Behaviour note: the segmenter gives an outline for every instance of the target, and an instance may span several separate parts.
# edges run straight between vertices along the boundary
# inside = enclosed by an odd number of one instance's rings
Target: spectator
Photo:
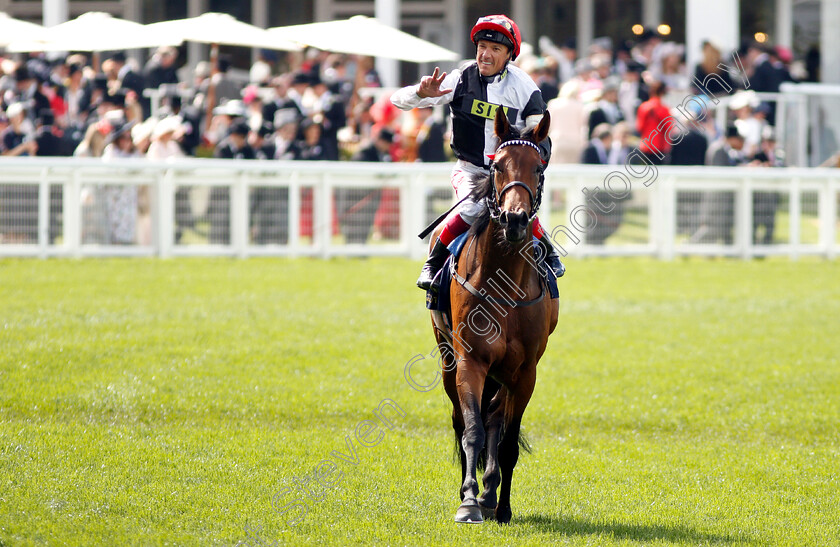
[[[700,226],[690,239],[691,243],[711,243],[721,240],[724,244],[729,245],[733,244],[734,208],[734,193],[730,191],[715,191],[713,192],[704,192],[701,199],[700,214]],[[744,139],[735,126],[731,124],[726,130],[724,139],[717,141],[710,146],[707,155],[706,165],[715,166],[736,166],[744,163],[742,152],[744,144]]]
[[[301,117],[306,117],[309,113],[308,109],[304,106],[304,96],[309,86],[311,79],[308,74],[302,72],[298,72],[293,75],[289,88],[286,93],[286,98],[291,101],[291,106],[297,109]]]
[[[306,119],[301,125],[301,131],[302,138],[298,141],[297,145],[299,152],[297,159],[311,161],[322,161],[327,159],[324,149],[322,139],[322,128],[320,124],[310,119]]]
[[[585,164],[608,165],[608,151],[610,150],[612,142],[612,129],[609,123],[601,123],[593,129],[591,138],[589,144],[584,150],[580,162]]]
[[[586,116],[584,103],[578,98],[581,85],[577,79],[573,79],[564,84],[561,88],[559,96],[548,103],[547,110],[550,114],[552,121],[549,134],[553,144],[552,156],[549,161],[553,163],[577,163],[587,142],[586,137]]]
[[[744,154],[748,157],[752,157],[758,150],[761,139],[762,131],[766,123],[763,119],[760,119],[754,115],[754,110],[761,105],[756,96],[754,91],[739,91],[733,96],[729,104],[729,108],[734,112],[736,118],[733,123],[738,128],[739,132],[744,138]]]
[[[9,243],[30,243],[38,240],[38,187],[30,185],[0,184],[0,242]],[[28,129],[24,128],[25,110],[23,103],[11,103],[5,111],[10,124],[0,135],[0,152],[4,156],[34,156],[37,152],[37,144]]]
[[[573,38],[568,39],[558,48],[546,35],[539,38],[539,46],[544,55],[552,57],[557,64],[558,82],[561,86],[575,77],[576,45],[576,40]]]
[[[639,150],[645,154],[650,162],[656,165],[662,164],[670,150],[670,144],[666,141],[664,133],[658,126],[671,115],[668,107],[663,104],[662,99],[666,91],[665,85],[661,82],[654,80],[650,85],[650,99],[640,105],[637,114],[636,126],[641,139]]]
[[[14,76],[17,83],[17,91],[15,100],[25,105],[29,112],[30,123],[40,111],[52,109],[49,100],[40,90],[40,82],[37,75],[32,74],[26,65],[21,65],[14,71]]]
[[[626,69],[623,74],[618,93],[618,104],[625,121],[629,123],[631,127],[636,127],[636,113],[640,104],[646,101],[650,98],[647,85],[641,78],[644,67],[635,61],[631,60],[626,63]]]
[[[159,47],[153,56],[147,63],[144,70],[145,85],[147,89],[157,89],[164,84],[177,84],[180,82],[175,65],[177,58],[177,49],[169,46]]]
[[[245,120],[238,120],[232,123],[228,136],[219,143],[216,149],[215,157],[226,159],[256,159],[255,152],[247,142],[247,138],[250,132],[250,128]]]
[[[82,67],[73,63],[68,69],[68,75],[66,81],[64,94],[67,110],[65,114],[64,127],[76,131],[80,131],[86,123],[91,97],[91,92],[83,80],[83,74]]]
[[[54,127],[54,116],[51,110],[43,110],[36,122],[36,131],[35,135],[36,151],[34,155],[41,156],[65,156],[70,155],[65,148],[64,143]]]
[[[285,113],[279,110],[275,118],[275,125],[277,129],[275,133],[274,142],[274,148],[275,152],[274,159],[283,160],[291,160],[300,159],[301,153],[296,138],[298,128],[296,111],[285,110]]]
[[[285,244],[288,240],[288,225],[289,189],[275,186],[253,187],[250,198],[250,224],[251,237],[256,244]],[[274,132],[271,124],[265,123],[255,131],[251,131],[251,145],[255,151],[257,159],[274,159],[277,154],[276,145],[278,140],[274,138]],[[290,122],[294,129],[295,122],[291,120]]]
[[[115,67],[116,73],[116,89],[132,90],[138,98],[143,96],[143,92],[146,86],[144,77],[132,66],[133,62],[128,62],[124,52],[118,52],[111,57]],[[149,111],[144,110],[144,118],[149,116]]]
[[[687,92],[689,88],[689,83],[685,68],[683,61],[684,55],[684,46],[673,42],[664,42],[658,49],[653,63],[650,68],[653,78],[663,83],[667,89],[677,91],[681,93]]]
[[[694,121],[699,112],[695,112],[694,119],[690,120],[684,117],[682,113],[676,109],[672,109],[672,116],[679,121],[681,126],[686,130],[674,138],[679,141],[673,145],[671,152],[670,165],[690,166],[705,165],[708,146],[708,139],[704,132],[700,130]]]
[[[249,73],[249,82],[264,87],[268,85],[271,79],[273,68],[277,60],[277,55],[273,50],[261,49],[258,54],[258,58],[251,67]]]
[[[6,116],[9,122],[9,126],[0,135],[0,153],[4,156],[34,156],[37,151],[37,143],[33,138],[25,123],[26,111],[23,103],[17,102],[9,105],[6,111]]]
[[[154,161],[164,161],[169,159],[180,158],[184,157],[184,153],[178,143],[178,138],[182,136],[182,122],[180,117],[172,115],[158,121],[155,125],[151,135],[151,141],[146,155],[147,159]]]
[[[210,193],[210,201],[208,209],[208,215],[210,222],[210,230],[209,239],[211,244],[230,244],[230,202],[229,187],[213,187]],[[250,131],[248,124],[243,120],[236,120],[230,127],[229,135],[220,142],[215,150],[214,157],[224,159],[256,159],[256,154],[247,142],[247,138]]]
[[[279,126],[275,117],[278,111],[294,110],[296,116],[302,117],[302,111],[296,102],[287,96],[291,80],[286,75],[275,77],[272,81],[272,85],[274,93],[274,98],[263,106],[263,119],[267,121],[272,121],[277,128]]]
[[[417,157],[420,162],[443,162],[448,161],[445,150],[446,144],[446,124],[441,120],[436,117],[433,108],[418,108],[413,111],[417,113],[418,119],[418,129],[416,138],[417,146]]]
[[[631,130],[629,125],[626,121],[621,121],[614,125],[612,129],[612,141],[611,146],[608,151],[608,164],[612,165],[623,166],[632,149],[630,144]]]
[[[703,40],[702,47],[702,60],[696,65],[692,82],[692,93],[697,94],[706,93],[706,90],[698,87],[698,83],[702,83],[707,81],[708,76],[714,75],[714,79],[718,81],[713,88],[713,92],[717,95],[733,93],[735,86],[728,72],[719,66],[722,64],[722,47],[715,41],[711,39]]]
[[[610,76],[604,81],[600,100],[594,105],[594,109],[590,112],[588,121],[589,135],[591,138],[595,127],[601,124],[606,123],[611,126],[625,119],[618,105],[618,94],[620,83],[617,77]]]
[[[107,234],[105,244],[120,245],[128,245],[136,242],[137,234],[138,202],[138,187],[134,185],[105,185],[100,195],[104,198]],[[124,121],[114,123],[106,140],[106,145],[102,155],[103,160],[109,160],[141,157],[134,145],[130,131],[135,123]]]
[[[705,165],[709,142],[707,135],[703,129],[699,126],[697,118],[702,114],[700,109],[693,100],[690,104],[691,120],[677,109],[672,109],[672,115],[680,124],[683,130],[680,134],[674,136],[677,141],[671,149],[670,164],[678,166],[694,166]],[[676,220],[678,233],[690,235],[696,232],[700,224],[700,213],[697,205],[702,199],[702,194],[695,192],[677,191],[676,196]]]
[[[346,125],[346,117],[344,105],[336,100],[333,95],[328,89],[327,84],[316,75],[312,81],[312,89],[315,99],[312,110],[314,119],[321,123],[323,130],[322,139],[326,160],[335,161],[339,160],[338,131]]]
[[[256,159],[268,160],[273,160],[276,152],[274,138],[273,140],[274,129],[272,124],[266,122],[262,124],[257,128],[251,131],[249,137],[249,144],[255,153]]]
[[[216,72],[211,76],[209,85],[212,87],[215,93],[215,105],[221,104],[231,100],[238,100],[242,97],[240,85],[228,75],[231,62],[230,57],[226,55],[219,55],[217,62]]]
[[[755,244],[769,245],[773,243],[776,214],[780,200],[779,192],[754,191],[753,196],[753,228],[752,237]],[[760,150],[748,165],[758,167],[781,167],[785,165],[783,155],[776,147],[776,140],[774,128],[767,126],[763,128]],[[764,232],[759,236],[761,227]]]

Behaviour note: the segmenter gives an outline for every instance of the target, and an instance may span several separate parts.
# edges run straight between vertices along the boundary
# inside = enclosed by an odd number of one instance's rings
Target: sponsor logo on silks
[[[473,99],[472,105],[470,110],[471,114],[490,119],[494,119],[497,110],[501,105],[494,104],[479,100],[480,99]],[[506,115],[509,115],[509,107],[503,106],[502,108]]]

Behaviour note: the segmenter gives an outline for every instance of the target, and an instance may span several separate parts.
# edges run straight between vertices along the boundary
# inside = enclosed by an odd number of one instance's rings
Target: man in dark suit
[[[608,155],[612,142],[612,129],[610,124],[606,123],[602,123],[593,128],[592,133],[592,137],[588,145],[583,151],[580,163],[587,164],[604,165],[608,164]]]
[[[312,88],[317,100],[317,113],[315,117],[320,120],[323,129],[322,138],[326,159],[333,161],[339,161],[338,131],[345,126],[347,122],[344,103],[337,100],[329,90],[327,84],[317,75],[313,75],[312,80]]]
[[[681,140],[673,145],[670,156],[670,165],[691,166],[705,165],[709,143],[705,133],[679,113],[674,113],[675,118],[687,129],[680,137]],[[698,196],[697,192],[683,191],[676,191],[677,207],[676,217],[678,234],[692,234],[697,230],[700,222],[697,204]],[[694,113],[695,117],[699,114],[699,110]]]
[[[14,78],[17,83],[17,97],[15,101],[8,101],[9,105],[12,102],[19,102],[25,105],[28,116],[32,122],[38,114],[44,110],[51,110],[51,105],[48,98],[40,91],[39,87],[41,82],[38,76],[30,72],[26,65],[20,65],[14,72]]]
[[[135,92],[139,98],[143,96],[143,92],[145,88],[145,78],[139,73],[134,70],[131,64],[127,63],[127,59],[124,52],[117,52],[111,58],[115,65],[117,72],[117,78],[120,83],[119,88],[131,90]],[[150,114],[144,111],[144,117]]]
[[[714,192],[703,192],[700,207],[700,226],[691,238],[691,243],[713,243],[720,240],[726,245],[731,245],[733,241],[734,213],[734,191],[716,191]],[[736,166],[744,163],[742,152],[744,139],[733,124],[726,128],[724,138],[711,144],[707,152],[706,166]]]
[[[620,85],[620,81],[615,76],[610,76],[605,80],[601,98],[598,102],[594,110],[591,111],[588,122],[590,139],[592,138],[594,129],[599,125],[605,123],[611,126],[625,119],[618,103],[618,93]]]
[[[230,189],[226,187],[213,187],[210,193],[210,201],[207,213],[210,223],[209,243],[214,244],[230,244]],[[256,159],[256,155],[252,147],[248,144],[247,139],[250,129],[247,123],[240,119],[232,123],[229,134],[218,144],[214,153],[214,158],[231,159]]]

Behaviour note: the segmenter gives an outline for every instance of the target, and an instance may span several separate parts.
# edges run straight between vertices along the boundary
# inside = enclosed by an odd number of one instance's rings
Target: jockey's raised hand
[[[439,74],[439,67],[435,67],[434,73],[430,76],[425,76],[421,79],[417,93],[420,98],[441,97],[453,91],[450,89],[439,89],[446,75],[446,73]]]

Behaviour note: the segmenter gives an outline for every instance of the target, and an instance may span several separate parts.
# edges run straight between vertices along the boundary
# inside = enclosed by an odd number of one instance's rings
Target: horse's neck
[[[532,245],[530,237],[524,242],[516,245],[498,242],[503,236],[501,228],[491,221],[487,228],[478,238],[476,245],[475,261],[478,267],[477,284],[489,284],[491,279],[503,287],[507,284],[513,283],[526,294],[530,294],[529,289],[530,285],[538,280],[532,261],[527,260],[525,256],[533,256]]]

